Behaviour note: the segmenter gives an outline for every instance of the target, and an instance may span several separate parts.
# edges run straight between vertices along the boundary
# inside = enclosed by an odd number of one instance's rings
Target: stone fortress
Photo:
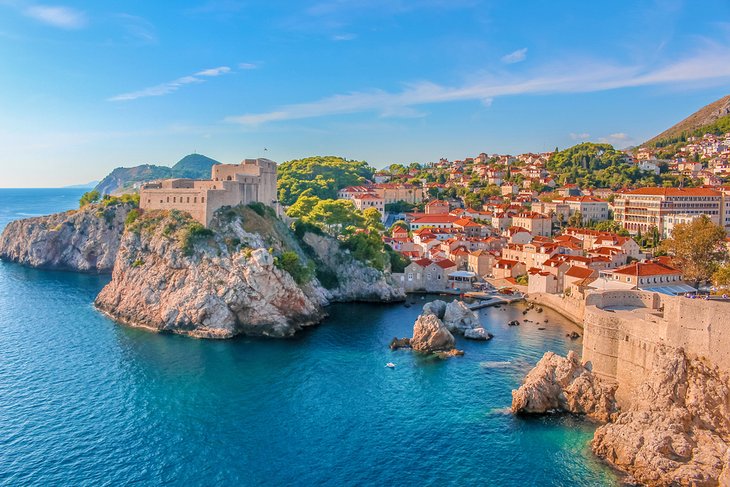
[[[531,300],[556,310],[583,326],[583,361],[589,363],[592,371],[602,379],[619,385],[616,396],[620,404],[631,404],[638,387],[651,370],[658,347],[682,348],[690,357],[701,357],[713,366],[717,366],[723,372],[730,373],[730,328],[727,317],[730,310],[730,304],[722,301],[709,301],[635,290],[616,291],[606,290],[602,291],[589,291],[585,297],[540,294],[529,295]]]
[[[224,206],[233,206],[255,202],[259,202],[278,209],[277,194],[277,174],[276,163],[268,159],[259,158],[257,159],[245,159],[239,164],[219,164],[212,166],[211,180],[173,179],[162,180],[144,184],[140,190],[140,208],[144,210],[170,210],[174,209],[187,212],[196,220],[208,227],[215,211]]]

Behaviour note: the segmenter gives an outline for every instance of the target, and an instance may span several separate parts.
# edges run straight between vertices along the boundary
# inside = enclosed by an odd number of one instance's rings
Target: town
[[[724,230],[730,230],[730,185],[724,185],[730,157],[730,134],[689,137],[669,150],[659,148],[616,151],[610,145],[585,143],[564,151],[513,155],[485,154],[452,161],[444,159],[429,164],[393,165],[377,172],[365,184],[341,188],[336,197],[351,201],[357,210],[377,209],[387,230],[382,237],[384,243],[407,258],[409,263],[393,276],[407,292],[447,292],[457,294],[482,288],[485,282],[497,289],[509,288],[528,293],[543,293],[582,296],[589,290],[639,289],[673,295],[694,293],[702,278],[687,275],[660,247],[661,241],[671,238],[674,228],[703,219]]]

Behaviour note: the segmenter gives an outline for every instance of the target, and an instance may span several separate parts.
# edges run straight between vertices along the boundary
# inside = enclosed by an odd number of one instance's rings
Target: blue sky
[[[116,166],[149,163],[169,165],[193,150],[226,162],[265,155],[279,162],[309,155],[336,155],[365,160],[378,167],[392,163],[427,162],[443,157],[460,158],[483,152],[516,153],[566,147],[583,140],[608,141],[619,147],[640,143],[704,105],[730,92],[730,3],[726,1],[619,1],[341,0],[262,1],[246,0],[60,2],[0,0],[0,187],[58,186],[100,179]]]

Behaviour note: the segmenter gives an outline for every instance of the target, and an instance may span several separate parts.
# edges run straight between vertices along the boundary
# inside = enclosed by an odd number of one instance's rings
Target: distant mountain
[[[63,189],[90,189],[95,187],[100,183],[97,179],[96,181],[92,181],[87,183],[72,185],[64,186]]]
[[[642,144],[643,147],[663,147],[680,142],[684,142],[688,136],[700,136],[706,133],[715,133],[720,134],[730,131],[730,94],[712,103],[707,105],[657,136]]]
[[[120,167],[115,169],[93,188],[103,194],[122,193],[131,190],[135,183],[140,183],[158,179],[175,178],[208,179],[211,174],[211,167],[219,162],[200,154],[190,154],[181,159],[173,167],[145,164],[128,168]]]

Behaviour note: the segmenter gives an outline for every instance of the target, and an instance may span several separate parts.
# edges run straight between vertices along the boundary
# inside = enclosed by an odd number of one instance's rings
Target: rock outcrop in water
[[[455,344],[455,340],[453,336],[444,324],[436,315],[429,313],[424,313],[419,316],[414,325],[413,336],[410,340],[410,346],[415,350],[421,352],[445,352],[454,349]]]
[[[565,358],[548,351],[525,378],[524,384],[518,389],[512,391],[512,404],[511,408],[514,413],[543,413],[557,411],[584,414],[598,421],[608,421],[617,414],[618,410],[614,396],[615,389],[604,384],[582,365],[575,352],[570,351]]]
[[[651,372],[641,384],[631,405],[612,422],[601,427],[596,431],[592,445],[593,451],[620,469],[630,473],[638,482],[659,486],[687,485],[700,486],[730,485],[730,385],[727,377],[700,360],[688,358],[681,349],[661,347],[656,354]]]
[[[341,292],[341,284],[332,291],[323,287],[317,279],[306,275],[308,256],[282,222],[268,213],[260,214],[247,206],[220,211],[208,231],[181,212],[148,212],[125,232],[110,282],[97,297],[96,306],[114,319],[130,325],[206,338],[228,338],[239,334],[281,337],[290,336],[302,328],[319,322],[326,315],[321,307],[333,300],[370,300],[379,295],[392,300],[401,296],[398,289],[391,289],[383,273],[370,268],[346,255],[337,260],[343,267],[327,271],[346,282],[347,292]],[[277,264],[268,248],[275,254],[295,252],[301,264],[289,269]],[[333,239],[334,246],[327,247],[331,253],[342,253]],[[360,274],[364,283],[357,285]],[[295,281],[294,274],[300,278],[300,282]]]
[[[582,414],[607,423],[596,430],[592,444],[594,453],[630,475],[640,483],[652,486],[728,486],[730,479],[730,383],[727,376],[700,359],[687,357],[683,350],[660,346],[657,350],[650,374],[644,378],[629,406],[620,412],[614,400],[614,388],[605,385],[580,363],[575,353],[570,351],[566,359],[548,351],[527,376],[524,385],[513,393],[512,411],[516,413],[543,413],[549,411],[562,411]]]
[[[88,205],[80,209],[46,216],[30,218],[11,222],[7,225],[0,236],[0,259],[40,268],[89,272],[108,272],[112,270],[119,247],[127,215],[136,206],[132,203],[113,202]]]

